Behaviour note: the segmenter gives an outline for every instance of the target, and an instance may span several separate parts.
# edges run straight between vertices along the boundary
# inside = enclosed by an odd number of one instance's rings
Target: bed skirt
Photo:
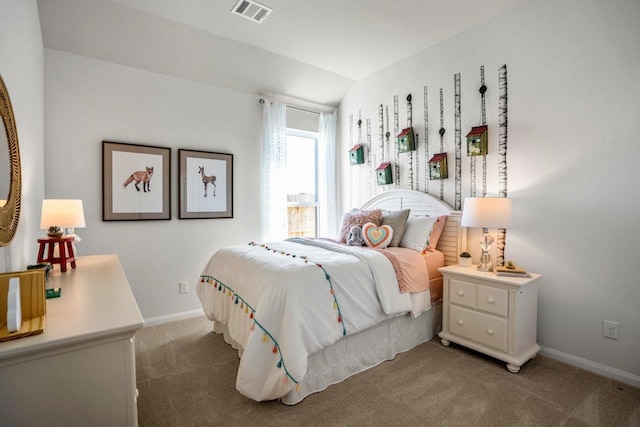
[[[353,375],[373,367],[387,360],[391,360],[398,354],[409,350],[431,339],[441,330],[442,320],[442,300],[431,304],[429,309],[416,318],[408,314],[386,320],[375,326],[355,334],[349,335],[330,346],[309,356],[308,361],[308,370],[298,390],[293,390],[281,398],[282,403],[289,405],[297,404],[310,394],[324,390],[331,385],[339,383]],[[224,334],[225,341],[238,351],[240,358],[243,350],[240,345],[229,337],[226,325],[214,321],[213,332]]]

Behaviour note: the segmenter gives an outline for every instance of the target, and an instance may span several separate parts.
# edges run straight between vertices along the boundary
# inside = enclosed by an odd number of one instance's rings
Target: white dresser
[[[537,354],[540,348],[536,341],[537,317],[537,281],[541,276],[533,273],[531,278],[518,278],[497,276],[492,272],[481,272],[474,267],[461,267],[453,264],[439,269],[443,277],[443,330],[439,334],[442,344],[446,346],[454,342],[501,360],[507,362],[507,368],[510,372],[517,373],[522,365]]]
[[[47,288],[62,287],[61,297],[47,300],[44,330],[43,334],[0,343],[0,424],[10,426],[137,426],[135,359],[133,336],[143,325],[143,319],[117,255],[82,256],[77,259],[77,267],[62,274],[57,266],[49,277]]]

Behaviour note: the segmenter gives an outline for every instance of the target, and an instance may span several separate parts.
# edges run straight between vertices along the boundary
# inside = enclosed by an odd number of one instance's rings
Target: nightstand
[[[533,274],[528,278],[498,276],[491,272],[478,271],[475,266],[465,267],[451,265],[439,269],[443,277],[443,330],[438,334],[443,345],[447,346],[452,342],[462,345],[503,361],[507,362],[506,368],[513,373],[517,373],[522,365],[537,354],[540,348],[536,341],[537,317],[537,282],[541,275]]]

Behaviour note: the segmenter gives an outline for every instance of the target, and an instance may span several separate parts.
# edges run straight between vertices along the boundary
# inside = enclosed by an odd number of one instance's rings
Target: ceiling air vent
[[[268,7],[251,0],[239,0],[232,9],[232,13],[234,13],[250,20],[261,24],[272,11],[272,9]]]

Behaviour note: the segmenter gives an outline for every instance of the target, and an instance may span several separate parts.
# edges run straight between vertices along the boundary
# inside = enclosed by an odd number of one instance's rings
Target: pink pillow
[[[432,229],[429,237],[428,244],[429,248],[436,249],[437,244],[442,233],[445,225],[446,219],[446,215],[438,217],[438,218]]]
[[[393,236],[393,229],[388,225],[382,225],[378,227],[374,223],[369,222],[362,227],[363,237],[367,246],[372,248],[383,249],[387,247],[391,243]]]
[[[381,225],[382,219],[382,211],[378,209],[374,210],[368,210],[364,211],[357,209],[355,209],[350,212],[344,214],[341,229],[338,238],[339,242],[345,243],[352,226],[357,226],[362,227],[365,223],[371,222],[377,226]]]

